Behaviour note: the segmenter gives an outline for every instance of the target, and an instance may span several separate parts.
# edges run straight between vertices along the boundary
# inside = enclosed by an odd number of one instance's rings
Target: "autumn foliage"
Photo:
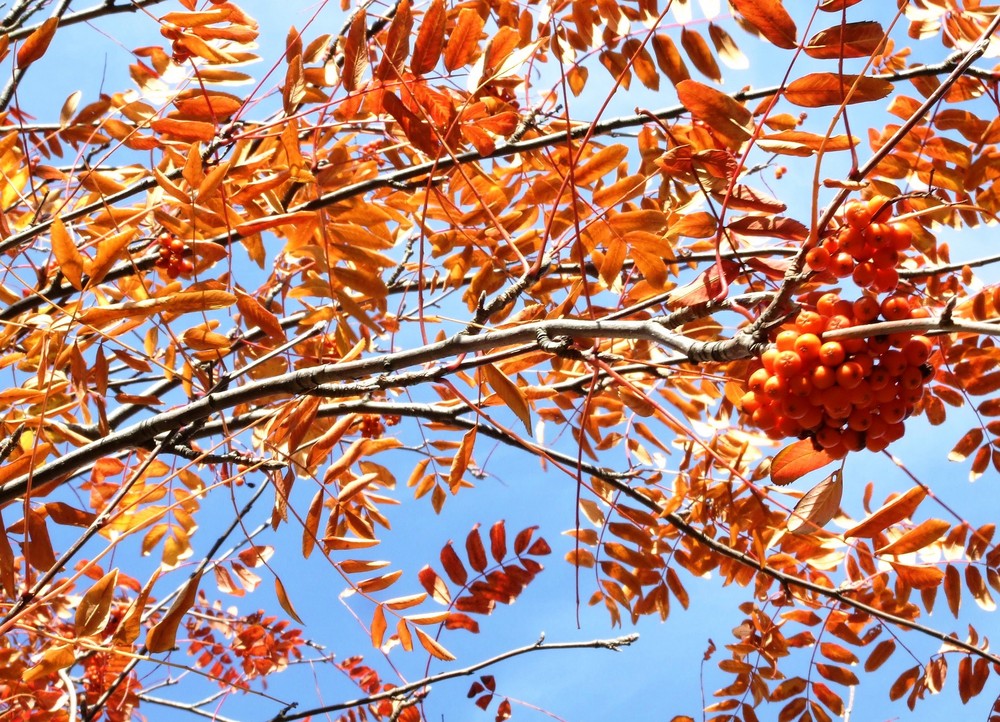
[[[581,641],[518,639],[517,610],[541,607],[540,577],[568,571],[567,618],[596,607],[610,626],[682,625],[702,596],[724,586],[739,599],[695,649],[671,649],[676,665],[700,668],[701,693],[658,699],[658,718],[791,722],[865,716],[873,704],[917,710],[938,694],[1000,721],[999,660],[986,637],[1000,584],[995,505],[980,503],[955,477],[994,483],[1000,470],[1000,258],[990,243],[1000,210],[1000,66],[992,66],[1000,11],[971,0],[639,1],[377,0],[274,4],[260,0],[111,0],[93,5],[44,0],[0,7],[0,320],[0,720],[93,721],[174,715],[232,719],[440,720],[447,685],[469,700],[459,715],[497,720],[539,714],[504,678],[502,662],[568,648],[584,658],[631,646],[635,635]],[[108,46],[108,78],[77,71],[70,52]],[[500,637],[507,652],[468,654]]]

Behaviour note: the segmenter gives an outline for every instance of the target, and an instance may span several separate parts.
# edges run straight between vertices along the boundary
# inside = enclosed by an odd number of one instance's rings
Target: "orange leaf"
[[[84,637],[94,634],[103,630],[110,616],[110,610],[118,580],[118,569],[113,569],[98,580],[84,595],[78,605],[75,618],[75,633],[77,637]]]
[[[418,573],[418,579],[427,592],[436,602],[446,605],[450,605],[451,601],[451,596],[447,585],[441,577],[429,566],[424,566]]]
[[[256,326],[268,336],[279,341],[287,341],[285,332],[276,316],[264,307],[252,296],[238,289],[236,289],[236,304],[248,327]]]
[[[842,472],[838,469],[814,487],[801,498],[796,505],[786,524],[787,530],[791,533],[811,533],[820,529],[835,516],[839,508],[843,490]]]
[[[232,305],[236,300],[236,296],[224,291],[213,290],[181,292],[162,297],[114,304],[86,309],[78,317],[79,323],[99,327],[116,320],[147,316],[163,311],[174,313],[183,313],[197,311],[217,310]]]
[[[804,47],[805,53],[814,58],[827,59],[867,57],[879,50],[885,37],[884,31],[879,23],[874,21],[863,21],[837,25],[823,30],[813,36]]]
[[[486,569],[487,563],[487,559],[482,539],[479,530],[479,526],[477,523],[467,536],[466,543],[466,549],[471,567],[478,572],[482,572]]]
[[[16,56],[16,65],[19,69],[23,69],[44,55],[56,31],[59,22],[57,17],[49,17],[35,31],[31,33],[25,41],[18,49]]]
[[[779,0],[729,0],[741,18],[762,36],[775,46],[785,49],[795,49],[797,45],[796,37],[797,31],[794,22]]]
[[[74,240],[69,234],[61,219],[56,216],[51,227],[51,241],[53,252],[61,271],[74,287],[80,291],[83,287],[82,275],[85,261]]]
[[[794,442],[777,453],[771,461],[770,476],[773,483],[783,486],[795,481],[811,471],[821,468],[835,460],[823,450],[816,450],[811,440],[805,439]]]
[[[794,241],[804,241],[808,236],[808,228],[800,222],[794,219],[777,216],[766,217],[754,216],[747,216],[732,220],[727,226],[729,230],[743,235],[771,237]]]
[[[402,574],[402,570],[397,570],[380,576],[363,580],[357,583],[357,588],[360,592],[367,593],[381,591],[387,588],[396,582]]]
[[[147,634],[145,645],[150,653],[165,652],[173,649],[176,643],[176,635],[183,617],[196,601],[198,587],[202,574],[196,574],[188,581],[183,590],[175,599],[173,603],[161,620],[152,627]]]
[[[99,284],[107,273],[122,256],[129,243],[134,239],[138,232],[137,228],[130,228],[97,241],[96,254],[94,259],[86,264],[86,270],[90,278],[90,284]]]
[[[462,561],[455,551],[451,541],[441,548],[440,559],[446,573],[451,581],[458,586],[464,586],[468,579],[468,573]]]
[[[975,450],[979,447],[983,440],[984,433],[981,428],[976,427],[968,431],[959,441],[947,456],[950,461],[959,462],[963,461]]]
[[[628,154],[628,148],[621,144],[616,144],[601,149],[589,158],[585,164],[574,170],[573,175],[573,182],[578,186],[585,186],[598,180],[605,175],[614,171]]]
[[[708,45],[701,34],[694,30],[684,27],[681,32],[681,42],[682,46],[697,69],[708,78],[717,82],[722,82],[721,73]]]
[[[894,541],[874,552],[879,555],[900,555],[917,551],[931,544],[945,534],[952,527],[949,522],[939,519],[929,519],[910,530]]]
[[[380,648],[382,645],[387,626],[383,607],[380,603],[375,609],[372,621],[370,634],[373,647]]]
[[[364,74],[368,66],[368,51],[366,37],[366,17],[364,11],[358,11],[353,18],[344,41],[344,62],[342,80],[344,88],[349,91],[354,91],[359,87]]]
[[[397,624],[397,636],[403,649],[406,651],[412,651],[413,647],[412,642],[412,637],[408,626],[404,618],[400,618]]]
[[[418,627],[413,627],[418,639],[423,647],[427,651],[434,657],[443,661],[452,661],[456,659],[450,652],[439,643]]]
[[[283,610],[293,619],[300,624],[304,624],[303,623],[294,608],[279,577],[275,576],[275,590],[278,601]]]
[[[420,75],[432,71],[437,64],[443,50],[447,16],[444,0],[432,0],[424,14],[414,47],[410,64],[413,74]]]
[[[448,71],[453,71],[469,63],[477,51],[484,25],[484,21],[479,12],[472,8],[466,7],[460,11],[456,24],[448,40],[444,57],[444,65]]]
[[[676,84],[677,94],[682,105],[691,112],[693,116],[730,141],[733,147],[737,147],[751,136],[753,129],[753,117],[751,111],[728,95],[711,87],[693,80],[684,80]]]
[[[518,386],[493,364],[485,364],[482,368],[487,381],[490,386],[518,418],[524,426],[529,435],[531,434],[531,426],[530,407],[524,394]]]
[[[719,264],[713,264],[690,283],[671,292],[668,305],[671,309],[694,306],[716,297],[722,289],[719,272]],[[740,271],[738,264],[728,259],[723,259],[721,264],[727,284],[731,282]]]
[[[874,537],[887,528],[911,516],[926,496],[926,492],[922,487],[916,486],[885,504],[862,522],[844,532],[844,538],[857,537],[867,538]]]
[[[43,653],[41,658],[37,664],[23,671],[21,675],[21,680],[29,684],[35,680],[47,677],[74,664],[76,660],[73,644],[61,644],[48,647]]]
[[[457,493],[468,465],[470,463],[476,436],[476,428],[474,427],[464,434],[459,448],[456,452],[449,471],[448,482],[449,487],[453,493]]]
[[[893,85],[887,80],[877,78],[852,75],[841,75],[823,72],[810,74],[791,82],[784,91],[785,98],[791,103],[804,107],[818,107],[839,105],[843,103],[852,104],[878,100],[885,97],[892,91]]]
[[[879,643],[872,651],[864,665],[865,671],[869,673],[878,669],[892,654],[895,650],[896,644],[893,639],[886,639]]]

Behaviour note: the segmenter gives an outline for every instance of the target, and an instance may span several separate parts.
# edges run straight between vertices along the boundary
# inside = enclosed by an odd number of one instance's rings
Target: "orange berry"
[[[818,390],[823,390],[833,387],[836,383],[836,371],[831,367],[837,364],[834,364],[830,366],[824,365],[814,368],[811,373],[811,381],[814,388]]]
[[[875,415],[869,417],[870,423],[866,433],[869,438],[873,437],[878,438],[884,436],[888,428],[888,424],[881,416]]]
[[[834,293],[827,293],[820,296],[816,303],[816,311],[822,316],[829,316],[834,314],[834,307],[840,300],[838,294]]]
[[[760,368],[752,373],[748,380],[748,388],[755,393],[759,393],[763,392],[764,386],[767,380],[770,376],[766,369]]]
[[[776,348],[770,347],[763,352],[760,358],[762,364],[765,370],[772,374],[774,373],[774,363],[779,352]]]
[[[865,409],[854,409],[848,417],[847,422],[848,428],[858,431],[866,431],[871,427],[872,423],[873,417],[869,411]]]
[[[806,415],[809,409],[813,407],[800,397],[792,396],[788,396],[780,403],[780,411],[783,416],[793,419],[799,419]]]
[[[831,341],[822,344],[819,355],[820,361],[824,366],[831,367],[839,366],[843,362],[846,356],[842,345],[836,341]],[[816,384],[816,380],[814,376],[813,382]]]
[[[740,408],[743,413],[751,415],[762,406],[761,400],[756,393],[750,391],[743,395],[740,401]]]
[[[823,413],[821,409],[815,406],[809,406],[807,411],[798,421],[800,425],[803,429],[814,429],[822,424],[823,420]]]
[[[813,391],[813,385],[811,380],[811,376],[804,374],[800,374],[787,379],[787,392],[798,397],[809,397]]]
[[[899,388],[895,383],[890,383],[883,387],[875,390],[874,389],[876,404],[883,404],[896,400]]]
[[[870,352],[875,355],[879,355],[890,349],[891,345],[891,340],[888,335],[878,335],[867,339],[867,347]]]
[[[831,331],[850,328],[854,326],[853,320],[849,316],[837,314],[831,316],[826,319],[825,327],[825,331]]]
[[[885,436],[873,437],[868,433],[865,437],[865,448],[872,452],[881,452],[888,446],[889,440]]]
[[[869,246],[862,231],[856,228],[850,226],[841,230],[838,238],[840,250],[847,253],[857,260],[867,260],[871,255],[872,250]]]
[[[906,417],[906,403],[898,399],[894,399],[880,405],[879,410],[879,415],[890,427],[895,424],[900,422]]]
[[[856,409],[867,409],[875,404],[875,393],[866,381],[863,381],[855,387],[847,390],[847,398]]]
[[[783,377],[777,376],[771,376],[765,384],[763,392],[765,396],[775,401],[780,401],[787,393],[787,382]]]
[[[888,297],[881,302],[881,312],[884,318],[889,321],[902,320],[906,319],[910,317],[910,304],[908,298],[903,295],[898,294]]]
[[[880,310],[879,303],[874,297],[865,295],[859,298],[852,305],[854,319],[859,324],[864,324],[872,322],[878,317]]]
[[[784,351],[790,351],[794,349],[795,342],[799,335],[798,331],[788,330],[780,331],[775,340],[775,344],[779,352]]]
[[[796,328],[803,334],[812,334],[819,335],[824,329],[824,321],[822,316],[815,312],[807,310],[801,310],[798,315],[795,322]]]
[[[832,274],[838,278],[844,278],[852,274],[855,262],[853,257],[849,254],[845,252],[839,252],[831,258],[828,269]]]
[[[891,383],[892,376],[886,368],[881,363],[876,366],[866,375],[866,379],[869,386],[873,391],[878,391]]]
[[[831,257],[830,251],[821,246],[810,249],[806,254],[805,259],[806,264],[814,271],[819,272],[826,270],[829,264]]]
[[[794,344],[794,349],[803,361],[807,363],[813,361],[818,360],[820,350],[822,343],[818,335],[811,333],[804,333],[796,337]]]
[[[847,451],[861,451],[865,446],[865,441],[864,436],[860,431],[848,428],[842,432],[842,442]]]
[[[799,354],[792,350],[780,351],[775,362],[775,372],[782,377],[787,378],[801,374],[803,367],[803,362]]]
[[[886,431],[884,439],[885,437],[890,442],[897,441],[903,437],[905,433],[905,429],[904,425],[901,421],[896,423],[890,423]]]
[[[852,279],[859,287],[866,288],[872,285],[875,280],[875,267],[871,262],[865,261],[857,265],[852,272]]]
[[[901,387],[906,390],[914,390],[922,388],[925,380],[924,376],[919,367],[913,366],[907,366],[903,372],[899,381]]]
[[[803,429],[797,420],[786,416],[779,416],[775,428],[777,430],[781,433],[781,437],[793,437],[798,436]]]
[[[825,426],[816,432],[815,439],[823,449],[829,449],[835,446],[841,442],[842,436],[840,431],[829,426]]]
[[[900,376],[907,367],[907,359],[901,351],[895,349],[891,349],[880,355],[879,366],[885,369],[890,376],[895,378]]]
[[[875,361],[872,355],[866,352],[861,352],[853,355],[851,360],[861,366],[864,378],[867,377],[872,371]]]
[[[872,249],[872,252],[880,248],[891,247],[892,230],[887,224],[881,223],[871,223],[865,230],[863,234],[865,239]]]
[[[843,441],[825,450],[828,456],[834,459],[841,459],[845,457],[849,450]]]
[[[901,252],[909,249],[912,243],[912,231],[902,222],[895,222],[890,224],[891,234],[891,246],[897,251]]]
[[[875,195],[867,201],[867,205],[873,223],[884,223],[892,217],[892,204],[891,199],[883,195]]]
[[[847,204],[845,211],[845,218],[849,225],[855,228],[860,229],[868,225],[871,221],[871,213],[867,204],[857,201],[853,201]]]
[[[924,336],[920,335],[915,335],[902,348],[902,353],[905,358],[907,363],[912,366],[919,366],[927,361],[933,348],[931,340]]]
[[[840,365],[837,369],[837,380],[839,385],[845,389],[852,389],[860,384],[864,376],[861,366],[857,363],[853,361],[849,361]]]
[[[768,406],[761,406],[754,411],[751,416],[752,423],[759,428],[765,430],[773,428],[777,421],[777,415],[773,408]]]
[[[872,254],[872,263],[878,268],[894,268],[898,265],[899,257],[898,251],[891,247],[880,247]]]
[[[891,267],[875,268],[874,279],[871,285],[872,289],[880,293],[887,293],[895,290],[899,284],[899,273],[895,268]]]

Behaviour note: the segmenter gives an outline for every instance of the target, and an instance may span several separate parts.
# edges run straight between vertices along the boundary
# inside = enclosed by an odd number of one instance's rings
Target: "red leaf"
[[[524,529],[517,534],[514,543],[514,551],[517,556],[522,555],[528,547],[534,532],[537,528],[537,526],[532,526]]]
[[[502,520],[495,523],[490,530],[491,550],[491,554],[495,561],[501,563],[507,552],[506,537],[504,523]]]
[[[449,541],[441,550],[440,555],[440,559],[446,573],[451,581],[458,586],[465,586],[468,578],[468,574],[464,565],[452,546],[452,542]]]
[[[723,136],[735,148],[751,137],[753,129],[753,119],[752,112],[729,95],[706,85],[693,80],[683,80],[675,86],[681,104],[690,111],[693,116],[707,125],[715,132]]]
[[[690,283],[673,291],[670,296],[668,304],[671,309],[692,306],[709,301],[717,296],[722,289],[719,273],[719,264],[713,264]],[[736,277],[740,270],[738,264],[728,259],[723,259],[721,264],[727,285]]]
[[[444,46],[444,38],[446,26],[447,11],[443,0],[433,0],[425,12],[416,40],[411,60],[411,69],[414,74],[419,75],[432,71],[437,64]]]
[[[18,49],[16,56],[16,64],[19,69],[23,69],[43,56],[47,49],[56,31],[59,22],[57,17],[48,17],[35,31],[31,33],[25,41]]]
[[[466,548],[471,567],[478,572],[482,572],[486,569],[487,563],[487,559],[485,550],[481,536],[479,532],[478,523],[472,530],[467,537],[466,544]]]
[[[795,442],[781,450],[771,461],[770,476],[773,483],[783,486],[793,482],[811,471],[821,468],[835,460],[823,450],[816,450],[811,439],[803,439]]]
[[[469,63],[478,49],[478,45],[484,25],[484,20],[475,9],[466,7],[460,11],[455,27],[451,34],[445,50],[444,63],[447,71],[453,71]]]
[[[551,553],[551,549],[547,542],[542,538],[538,538],[531,546],[528,551],[528,554],[535,556],[547,555]],[[522,560],[526,567],[531,560]]]
[[[804,107],[836,106],[842,103],[853,104],[878,100],[888,95],[893,89],[892,83],[884,79],[851,75],[839,75],[835,73],[812,73],[791,82],[784,91],[785,98],[791,103]],[[848,92],[853,86],[853,91],[848,98]]]

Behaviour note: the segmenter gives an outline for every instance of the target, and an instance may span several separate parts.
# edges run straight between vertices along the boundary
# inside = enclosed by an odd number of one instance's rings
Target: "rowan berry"
[[[857,201],[853,201],[846,205],[845,214],[845,219],[850,226],[859,229],[863,228],[871,222],[871,212],[866,204]]]
[[[799,336],[798,332],[790,330],[786,330],[779,332],[775,339],[775,344],[779,352],[784,351],[790,351],[794,349],[795,341]]]
[[[798,313],[795,323],[796,328],[803,334],[810,334],[819,335],[824,329],[824,318],[814,311],[803,310]]]
[[[860,229],[849,226],[840,231],[838,238],[840,251],[845,252],[852,256],[856,260],[867,260],[871,256],[871,251],[863,233]]]
[[[884,223],[872,223],[864,231],[863,236],[872,249],[872,253],[881,248],[891,248],[892,230],[890,226]]]
[[[884,299],[881,304],[881,312],[884,318],[890,321],[903,320],[910,317],[910,303],[907,297],[902,295],[897,294]]]
[[[873,195],[866,204],[871,215],[871,223],[885,223],[892,215],[892,203],[891,199],[883,195]]]
[[[848,428],[842,431],[842,443],[847,451],[859,451],[864,448],[865,444],[864,435],[858,430]]]
[[[835,293],[826,293],[819,297],[816,303],[816,309],[817,313],[824,317],[833,315],[834,311],[834,307],[840,300],[839,296]]]
[[[740,408],[744,414],[751,415],[762,406],[762,401],[755,392],[749,391],[742,396],[740,402]]]
[[[933,347],[931,340],[924,336],[920,335],[915,335],[908,342],[902,346],[901,353],[905,358],[907,363],[912,366],[919,366],[927,361],[930,356]]]
[[[819,272],[826,270],[831,259],[831,254],[826,248],[819,246],[811,249],[806,253],[805,260],[806,264],[814,271]]]
[[[802,372],[803,366],[803,362],[799,354],[792,350],[779,351],[779,353],[774,365],[777,375],[786,379],[797,375]]]
[[[787,393],[801,397],[807,397],[811,395],[813,391],[813,386],[810,375],[800,374],[787,379]]]
[[[844,362],[846,354],[842,345],[836,341],[831,341],[822,344],[819,354],[820,361],[824,366],[833,367],[838,366]],[[816,384],[816,380],[814,376],[813,382]]]
[[[786,417],[797,420],[805,416],[811,406],[805,399],[795,396],[787,396],[781,401],[780,408],[781,414]]]
[[[852,307],[854,320],[859,324],[865,324],[870,323],[877,319],[880,312],[879,302],[874,297],[865,295],[853,302]]]
[[[892,267],[875,268],[874,280],[871,285],[872,289],[879,293],[887,293],[895,290],[899,284],[899,275],[897,270]]]
[[[902,222],[896,222],[890,224],[890,228],[892,233],[891,238],[891,247],[900,252],[909,249],[912,243],[912,233],[908,226]]]
[[[852,274],[854,266],[854,258],[848,253],[841,251],[831,258],[828,269],[835,276],[839,278],[844,278]]]
[[[763,392],[765,396],[775,401],[781,400],[787,393],[787,382],[782,376],[770,376],[765,384]]]
[[[800,357],[804,362],[808,363],[819,359],[819,353],[822,343],[818,335],[811,333],[804,333],[797,336],[794,342],[793,349]]]
[[[884,369],[893,378],[899,377],[907,367],[907,359],[901,351],[894,349],[890,349],[880,355],[879,366]]]
[[[841,442],[842,436],[840,431],[825,425],[816,432],[815,439],[820,446],[824,449],[829,449],[835,446]]]
[[[906,417],[906,404],[901,400],[895,398],[883,403],[879,408],[879,416],[891,427],[895,424],[900,422]]]
[[[812,370],[810,379],[814,388],[818,390],[823,390],[832,387],[836,384],[836,373],[833,367],[837,364],[825,365],[818,366]],[[822,351],[821,353],[821,361],[822,359]]]
[[[774,362],[776,359],[779,352],[776,348],[770,347],[763,352],[760,358],[762,364],[765,370],[770,374],[774,374]]]
[[[857,363],[853,361],[848,361],[837,367],[837,377],[838,385],[845,389],[852,389],[862,382],[863,378],[863,372],[861,366]]]
[[[924,381],[924,377],[918,366],[907,366],[899,378],[899,385],[905,390],[913,390],[922,388]]]
[[[848,417],[847,422],[848,428],[858,431],[866,431],[872,426],[873,416],[867,409],[859,409],[855,408]]]
[[[770,375],[766,369],[760,368],[752,373],[748,380],[748,388],[755,393],[759,393],[763,392],[764,386]]]
[[[859,287],[866,288],[872,285],[875,280],[875,267],[871,262],[865,261],[857,265],[852,272],[852,279]]]
[[[895,269],[899,261],[899,253],[894,247],[881,247],[874,251],[872,255],[872,263],[877,268],[883,269],[890,268]]]

